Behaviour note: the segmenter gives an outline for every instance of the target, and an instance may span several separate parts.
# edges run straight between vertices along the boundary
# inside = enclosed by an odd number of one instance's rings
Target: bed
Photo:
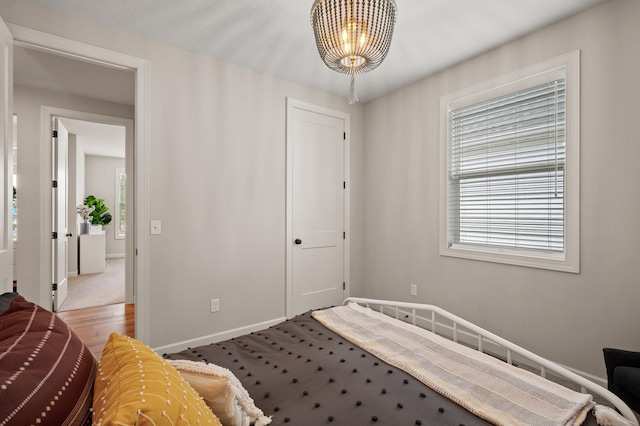
[[[78,336],[54,313],[9,292],[0,296],[0,425],[80,426],[121,424],[258,426],[275,425],[491,425],[574,425],[639,426],[634,414],[621,400],[607,390],[434,306],[351,298],[343,305],[305,313],[263,331],[162,356],[135,339],[112,332],[98,361]],[[531,370],[554,380],[548,380],[533,374]],[[580,392],[569,390],[572,382]],[[596,406],[590,393],[599,398]]]
[[[305,313],[268,329],[232,339],[162,356],[169,360],[184,360],[217,364],[232,371],[265,414],[271,416],[271,425],[299,424],[312,425],[328,424],[351,425],[379,424],[384,425],[457,425],[520,424],[638,424],[633,412],[617,397],[602,387],[435,306],[349,297],[337,315],[346,323],[347,330],[331,331],[336,325],[323,317],[334,313],[331,309]],[[421,362],[431,364],[432,354],[419,361],[412,359],[401,361],[401,355],[393,351],[393,346],[423,346],[426,335],[413,333],[417,325],[422,333],[444,337],[449,343],[466,351],[471,350],[480,355],[464,354],[481,363],[480,369],[494,368],[494,363],[508,365],[507,369],[523,371],[514,373],[516,382],[535,373],[543,377],[541,387],[557,382],[577,389],[568,396],[553,394],[545,404],[571,405],[573,412],[559,414],[563,420],[540,418],[539,412],[527,411],[511,414],[478,408],[475,401],[484,395],[451,389],[451,382],[458,380],[445,375],[425,386],[425,373],[414,367]],[[351,327],[360,320],[343,312],[349,306],[366,316],[384,317],[382,324],[367,322]],[[580,396],[587,392],[617,410],[627,419],[613,418],[613,411],[600,405],[594,410],[590,395]],[[389,337],[379,338],[393,327],[407,334],[403,343],[396,340],[397,331]],[[521,404],[510,400],[516,391],[507,390],[506,405]],[[441,355],[443,364],[458,356],[446,352]],[[392,340],[391,349],[380,349],[381,340]],[[489,399],[505,399],[503,395],[490,394]],[[554,411],[554,417],[557,407],[541,410],[537,411]],[[538,400],[540,390],[536,388],[533,392]],[[371,336],[361,337],[369,329]],[[372,347],[367,345],[368,340],[374,341]],[[485,378],[478,381],[484,386]],[[450,366],[440,367],[441,372]]]

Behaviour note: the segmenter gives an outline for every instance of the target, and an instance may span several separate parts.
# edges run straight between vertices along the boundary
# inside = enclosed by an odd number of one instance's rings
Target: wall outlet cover
[[[159,220],[151,220],[150,223],[150,234],[153,235],[160,235],[161,233],[161,221]]]

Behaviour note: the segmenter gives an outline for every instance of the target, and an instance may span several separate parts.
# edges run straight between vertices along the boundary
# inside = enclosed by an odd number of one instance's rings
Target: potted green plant
[[[104,199],[99,199],[92,195],[90,195],[85,198],[84,203],[86,206],[93,209],[90,213],[90,221],[91,225],[96,226],[101,230],[103,226],[108,224],[111,222],[112,218],[111,214],[108,212],[109,208],[104,204]]]

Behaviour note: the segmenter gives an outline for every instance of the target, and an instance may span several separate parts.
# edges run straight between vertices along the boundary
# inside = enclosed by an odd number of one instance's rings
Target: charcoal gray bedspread
[[[214,363],[229,369],[235,374],[265,414],[273,417],[272,425],[408,425],[486,425],[490,424],[440,395],[406,373],[387,364],[332,332],[311,317],[309,312],[265,330],[222,342],[164,355],[168,359],[184,359]],[[584,425],[596,426],[595,418],[590,414]]]

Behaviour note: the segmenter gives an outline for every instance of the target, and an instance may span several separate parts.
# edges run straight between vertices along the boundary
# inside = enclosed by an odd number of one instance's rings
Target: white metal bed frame
[[[603,387],[565,368],[527,350],[443,309],[433,305],[352,297],[343,300],[345,305],[352,302],[372,308],[378,308],[380,312],[428,330],[462,344],[473,347],[479,351],[495,356],[510,364],[514,365],[514,361],[532,369],[534,373],[546,378],[548,371],[578,387],[582,393],[589,392],[605,400],[614,407],[629,421],[634,425],[639,426],[638,421],[633,412],[619,397]]]

